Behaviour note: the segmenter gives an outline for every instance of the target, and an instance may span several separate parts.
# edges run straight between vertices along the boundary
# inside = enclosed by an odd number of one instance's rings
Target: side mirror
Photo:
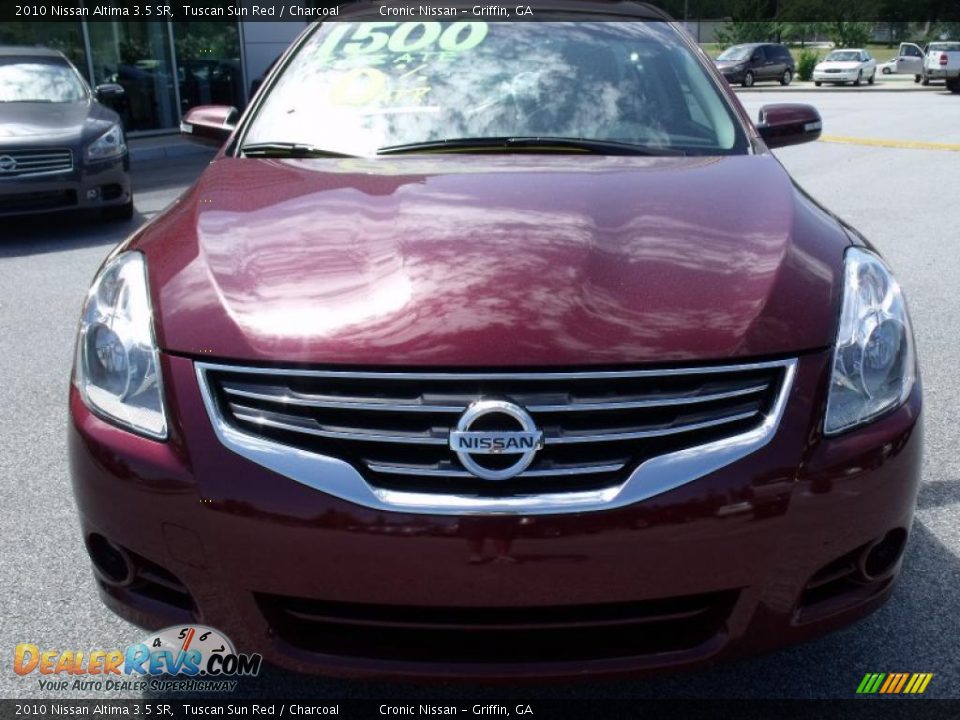
[[[757,129],[769,148],[775,148],[804,143],[818,139],[822,131],[822,119],[817,110],[808,104],[767,104],[760,109]]]
[[[202,144],[220,146],[227,140],[235,128],[239,114],[237,108],[229,106],[210,105],[194,107],[187,112],[180,124],[180,132],[189,139]]]
[[[107,83],[96,86],[95,91],[95,96],[98,101],[105,104],[122,99],[125,94],[124,86],[114,83]]]

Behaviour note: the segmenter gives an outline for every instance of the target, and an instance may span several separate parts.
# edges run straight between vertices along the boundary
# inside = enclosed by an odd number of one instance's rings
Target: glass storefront
[[[125,93],[120,105],[113,107],[122,115],[127,132],[174,128],[179,123],[168,25],[164,23],[150,22],[111,22],[88,23],[88,29],[95,84],[116,83],[124,87]]]
[[[86,78],[88,70],[82,24],[78,22],[27,22],[17,21],[0,23],[0,45],[42,46],[61,51],[69,58]]]
[[[183,112],[197,105],[215,104],[241,107],[243,103],[244,87],[239,34],[237,25],[217,22],[174,22],[173,32],[177,63],[177,75],[181,108]]]
[[[11,22],[0,24],[0,44],[43,46],[63,51],[93,86],[104,83],[119,83],[126,92],[113,106],[122,116],[127,132],[137,133],[175,130],[184,112],[199,104],[222,104],[243,107],[245,97],[239,31],[236,23],[210,22],[143,22],[98,21],[94,22]]]

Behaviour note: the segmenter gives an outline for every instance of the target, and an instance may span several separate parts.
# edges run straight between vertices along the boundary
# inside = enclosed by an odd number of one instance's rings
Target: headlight
[[[87,147],[87,159],[90,161],[96,161],[108,159],[121,156],[125,153],[127,149],[122,129],[119,124],[114,124],[108,131],[104,133]]]
[[[87,406],[96,413],[128,429],[156,439],[166,439],[167,433],[157,346],[154,337],[144,258],[139,252],[126,252],[111,260],[100,272],[89,291],[82,313],[77,343],[74,382]]]
[[[846,253],[844,278],[843,301],[828,398],[824,430],[826,434],[835,434],[866,422],[901,405],[908,397],[916,379],[916,361],[912,329],[900,287],[887,267],[877,256],[861,248],[851,248]]]

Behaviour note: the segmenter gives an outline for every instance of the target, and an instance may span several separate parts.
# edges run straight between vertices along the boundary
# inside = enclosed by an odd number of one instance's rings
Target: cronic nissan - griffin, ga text
[[[82,309],[70,397],[69,449],[82,530],[103,600],[120,615],[146,627],[201,620],[286,669],[327,674],[480,678],[584,676],[692,666],[801,641],[854,621],[881,605],[894,586],[914,512],[921,457],[921,393],[911,326],[900,285],[869,242],[797,187],[769,149],[817,139],[822,119],[807,105],[767,105],[753,125],[723,78],[683,30],[643,4],[557,1],[552,10],[538,6],[538,23],[386,21],[364,6],[306,30],[273,69],[241,118],[231,108],[197,107],[184,117],[184,134],[224,146],[191,190],[108,255]]]

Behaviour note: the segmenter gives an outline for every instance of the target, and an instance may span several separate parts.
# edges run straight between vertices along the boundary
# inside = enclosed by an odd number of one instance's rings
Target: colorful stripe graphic
[[[923,694],[933,677],[933,673],[867,673],[863,678],[856,691],[857,694]]]

